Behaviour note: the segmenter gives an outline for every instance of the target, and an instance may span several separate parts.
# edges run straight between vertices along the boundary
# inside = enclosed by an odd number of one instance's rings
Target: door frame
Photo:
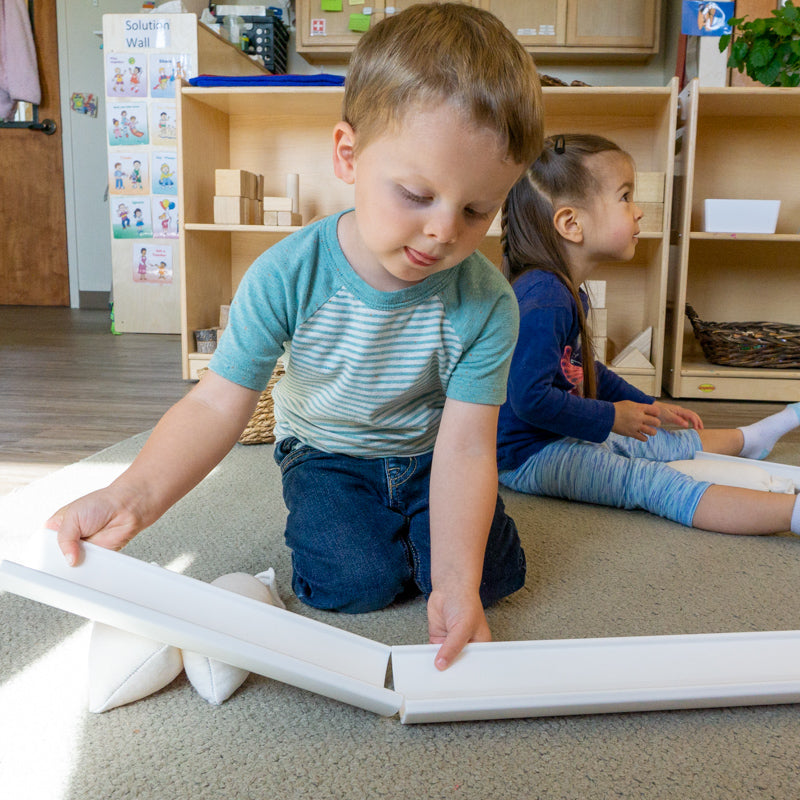
[[[68,38],[66,28],[67,11],[66,7],[68,0],[56,0],[58,51],[58,68],[61,79],[59,83],[62,129],[62,148],[66,217],[66,230],[70,303],[70,308],[80,308],[79,274],[77,236],[77,221],[74,209],[75,205],[75,189],[76,185],[72,155],[73,138],[72,119],[70,112],[70,89],[65,79],[69,72]]]

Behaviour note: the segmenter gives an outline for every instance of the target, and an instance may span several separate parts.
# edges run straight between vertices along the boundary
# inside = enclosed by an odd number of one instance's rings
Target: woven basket
[[[274,406],[272,396],[272,391],[276,383],[286,372],[281,359],[279,359],[266,388],[261,394],[253,414],[237,442],[247,445],[272,443],[275,441],[274,430],[275,425]],[[198,372],[199,378],[207,370],[203,369]]]
[[[730,366],[781,369],[800,368],[800,325],[766,322],[738,322],[722,323],[702,321],[688,302],[685,311],[706,358],[711,363]]]

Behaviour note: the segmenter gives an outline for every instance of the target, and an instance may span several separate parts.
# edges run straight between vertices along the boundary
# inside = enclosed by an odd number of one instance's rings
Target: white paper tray
[[[387,646],[115,552],[84,543],[82,564],[68,568],[51,531],[35,537],[39,553],[30,567],[9,561],[0,561],[0,588],[155,640],[200,653],[248,670],[388,717],[400,711],[402,723],[436,722],[597,713],[791,703],[800,701],[800,631],[681,635],[470,644],[446,672],[434,669],[435,645]],[[391,656],[394,690],[386,689],[386,672]]]

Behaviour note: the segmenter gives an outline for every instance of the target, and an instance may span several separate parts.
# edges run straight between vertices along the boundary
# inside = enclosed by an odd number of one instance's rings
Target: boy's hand
[[[648,437],[655,435],[661,423],[657,410],[653,404],[637,403],[633,401],[621,401],[614,403],[615,417],[612,431],[618,434],[626,436],[642,441],[647,441]]]
[[[58,544],[68,563],[73,566],[78,563],[80,552],[79,541],[85,540],[109,549],[120,550],[140,531],[142,526],[136,515],[116,499],[113,488],[106,488],[87,495],[60,509],[46,522],[44,527],[57,532]]]
[[[684,428],[692,427],[697,430],[702,430],[704,426],[702,421],[698,414],[688,409],[676,405],[666,404],[657,401],[652,404],[657,412],[662,423],[669,424]]]
[[[435,667],[441,671],[448,667],[468,642],[487,642],[491,640],[491,634],[478,593],[461,596],[450,594],[440,590],[433,590],[428,601],[429,642],[433,644],[441,644],[435,659]]]

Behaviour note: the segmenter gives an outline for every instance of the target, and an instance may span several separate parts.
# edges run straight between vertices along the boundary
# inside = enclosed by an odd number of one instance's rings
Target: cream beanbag
[[[249,675],[248,671],[190,651],[183,651],[183,660],[185,671],[191,683],[200,695],[211,704],[219,705],[230,697]],[[212,584],[258,601],[285,608],[275,588],[275,576],[272,568],[256,576],[243,573],[235,573],[224,575],[212,582]]]
[[[174,680],[183,669],[182,656],[180,649],[94,621],[91,629],[89,648],[89,711],[99,713],[138,700],[159,690]]]
[[[697,480],[723,485],[780,493],[794,493],[794,486],[792,480],[773,476],[765,469],[755,464],[708,459],[693,459],[667,462],[667,465]]]
[[[182,652],[179,648],[161,643],[102,623],[94,622],[90,634],[88,666],[89,684],[89,711],[99,713],[141,699],[163,688],[175,679],[184,668],[191,683],[204,699],[215,704],[221,704],[247,679],[249,672],[191,652]],[[211,584],[285,609],[276,589],[274,570],[270,569],[256,576],[240,573],[223,575]]]

